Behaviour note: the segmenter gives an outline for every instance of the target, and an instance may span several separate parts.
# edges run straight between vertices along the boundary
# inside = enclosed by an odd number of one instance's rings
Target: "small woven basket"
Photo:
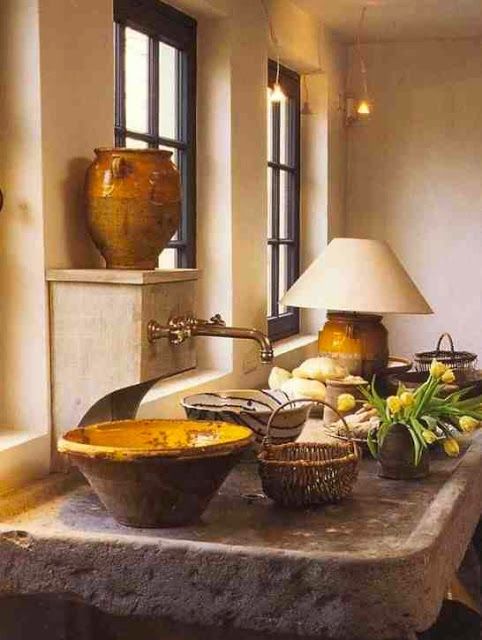
[[[455,351],[453,340],[450,334],[444,332],[440,337],[437,343],[435,351],[421,352],[415,354],[414,361],[416,371],[426,372],[430,370],[431,363],[434,359],[455,370],[460,370],[473,369],[478,355],[465,351]],[[441,350],[442,342],[446,337],[449,342],[450,350]]]
[[[336,502],[350,494],[357,478],[361,452],[350,436],[350,430],[343,416],[326,402],[316,400],[300,399],[287,402],[276,409],[268,421],[267,430],[258,459],[259,471],[265,495],[278,504],[285,507],[305,507]],[[270,439],[271,424],[279,411],[288,405],[298,403],[308,403],[312,405],[308,411],[308,416],[313,405],[327,406],[339,416],[345,426],[348,438],[346,442],[328,443],[297,442],[278,445],[271,444]]]

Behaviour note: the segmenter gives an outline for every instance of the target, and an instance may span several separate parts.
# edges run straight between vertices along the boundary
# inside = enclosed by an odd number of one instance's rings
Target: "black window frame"
[[[268,243],[271,253],[271,309],[268,309],[268,335],[273,340],[279,340],[299,333],[300,326],[299,309],[288,307],[284,313],[279,313],[279,254],[281,245],[288,246],[287,277],[288,288],[299,278],[300,242],[300,133],[301,118],[300,101],[300,75],[283,65],[279,65],[279,75],[277,62],[268,60],[268,86],[272,89],[277,79],[284,93],[290,100],[288,135],[288,158],[286,163],[280,162],[280,103],[269,103],[272,119],[272,148],[269,154],[268,166],[272,171],[271,190],[271,228],[268,232]],[[288,203],[288,233],[285,238],[280,237],[279,221],[280,217],[280,185],[282,172],[289,174],[287,199]]]
[[[182,193],[182,209],[181,222],[176,239],[169,242],[168,247],[176,250],[176,268],[194,268],[196,264],[196,68],[197,24],[194,18],[156,0],[114,0],[115,58],[115,145],[123,148],[127,137],[146,142],[150,148],[156,148],[160,145],[172,147],[178,151],[178,167],[181,175]],[[126,26],[149,36],[148,133],[141,133],[127,129],[125,117],[125,30]],[[159,135],[159,56],[158,41],[178,49],[177,64],[177,78],[178,86],[177,117],[178,129],[175,140]]]

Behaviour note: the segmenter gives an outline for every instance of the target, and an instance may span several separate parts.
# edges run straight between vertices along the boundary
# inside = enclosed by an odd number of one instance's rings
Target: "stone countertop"
[[[157,530],[130,529],[114,523],[89,487],[74,475],[53,477],[0,500],[0,590],[4,593],[70,593],[113,614],[164,617],[181,622],[335,640],[399,638],[429,627],[436,618],[448,584],[464,555],[482,508],[482,439],[478,436],[459,459],[434,458],[432,475],[425,481],[401,482],[378,479],[374,461],[364,460],[353,496],[336,505],[301,511],[281,510],[261,495],[255,464],[241,464],[230,476],[204,515],[202,523],[184,528]]]

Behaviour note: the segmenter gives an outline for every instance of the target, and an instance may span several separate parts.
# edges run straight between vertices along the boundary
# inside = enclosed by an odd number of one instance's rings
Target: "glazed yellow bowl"
[[[67,455],[81,471],[113,517],[122,524],[139,527],[160,527],[185,525],[198,519],[234,465],[251,443],[254,437],[250,429],[240,425],[214,421],[206,422],[186,420],[126,420],[98,424],[72,430],[64,435],[58,442],[58,450]]]

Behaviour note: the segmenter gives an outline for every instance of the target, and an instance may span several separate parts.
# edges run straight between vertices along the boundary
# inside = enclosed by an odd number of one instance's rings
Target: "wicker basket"
[[[264,493],[277,504],[287,507],[304,507],[336,502],[350,494],[357,478],[361,452],[355,443],[351,440],[349,427],[341,414],[325,402],[304,399],[289,401],[276,409],[271,416],[267,426],[267,434],[262,443],[262,449],[258,457],[259,471]],[[274,445],[270,443],[270,427],[277,413],[285,407],[297,403],[306,403],[327,406],[337,414],[343,422],[349,439],[345,442],[329,443],[321,443],[299,442]]]
[[[440,337],[437,343],[435,351],[424,352],[416,353],[414,358],[415,370],[426,372],[430,370],[431,362],[435,359],[455,370],[473,369],[478,355],[465,351],[455,351],[452,337],[447,333],[443,333]],[[441,350],[442,341],[446,338],[449,340],[450,350]]]

